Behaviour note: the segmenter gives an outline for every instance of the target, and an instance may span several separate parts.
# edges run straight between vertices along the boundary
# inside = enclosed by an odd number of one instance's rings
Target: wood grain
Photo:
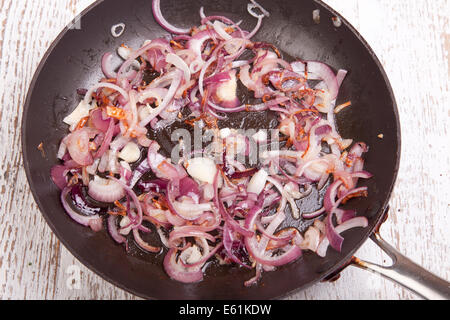
[[[449,202],[450,160],[448,127],[449,113],[449,49],[450,45],[449,2],[445,0],[374,0],[370,1],[348,0],[325,0],[328,4],[339,12],[358,29],[377,54],[390,78],[398,103],[402,129],[402,159],[396,187],[391,202],[391,216],[382,229],[382,236],[410,258],[443,278],[450,279]],[[31,195],[22,164],[20,128],[24,100],[33,74],[42,57],[54,38],[81,10],[90,4],[93,0],[47,1],[0,0],[0,162],[0,299],[139,299],[105,281],[83,266],[61,245],[45,222]],[[418,297],[397,285],[359,269],[348,268],[343,272],[340,280],[334,283],[318,284],[302,292],[292,295],[287,299],[417,299]],[[357,256],[371,261],[383,263],[390,261],[377,247],[368,241],[358,252]],[[80,269],[79,289],[70,287],[72,265]]]

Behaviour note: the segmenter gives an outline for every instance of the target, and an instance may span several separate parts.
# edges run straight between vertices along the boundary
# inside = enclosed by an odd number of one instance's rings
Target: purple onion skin
[[[188,177],[184,177],[184,178],[180,180],[180,195],[183,196],[183,195],[188,196],[192,196],[193,193],[199,197],[200,197],[200,192],[198,184],[192,178]]]
[[[245,246],[242,241],[233,241],[231,247],[231,252],[234,256],[242,262],[242,266],[237,263],[230,257],[225,248],[222,248],[217,254],[224,260],[228,263],[243,267],[247,267],[251,270],[251,265],[249,255],[247,251]]]
[[[71,198],[75,207],[76,207],[81,214],[88,216],[92,216],[98,214],[103,214],[107,213],[105,208],[95,207],[89,205],[85,195],[83,192],[83,188],[81,184],[77,184],[72,187],[70,194],[71,194]]]
[[[260,169],[256,168],[253,168],[248,170],[240,172],[235,172],[229,176],[229,178],[234,179],[239,179],[247,177],[252,176]]]

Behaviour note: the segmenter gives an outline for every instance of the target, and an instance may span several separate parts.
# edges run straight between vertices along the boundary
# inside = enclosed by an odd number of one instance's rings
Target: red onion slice
[[[67,186],[68,180],[67,174],[69,173],[70,169],[65,166],[61,165],[56,165],[51,168],[51,177],[54,183],[62,190]]]
[[[185,83],[188,83],[191,77],[191,72],[186,62],[177,55],[172,53],[169,53],[166,57],[166,62],[172,64],[179,69],[184,72],[184,79]]]
[[[249,287],[256,284],[258,282],[262,275],[262,265],[258,263],[256,265],[256,272],[255,276],[248,280],[244,282],[244,285],[247,287]]]
[[[114,181],[105,179],[95,176],[93,180],[90,181],[89,186],[88,194],[94,199],[101,202],[107,203],[111,203],[118,200],[122,199],[125,195],[125,191],[119,183]]]
[[[117,77],[117,73],[115,72],[113,67],[112,64],[113,54],[110,52],[108,52],[103,55],[101,63],[101,67],[104,74],[107,78],[112,79]]]
[[[335,74],[331,68],[327,65],[321,62],[313,61],[308,61],[304,62],[298,61],[290,64],[295,73],[305,74],[307,79],[314,80],[323,80],[326,85],[332,100],[336,99],[339,89],[339,84]]]
[[[94,160],[102,157],[108,149],[110,147],[111,141],[112,141],[115,129],[115,124],[114,119],[110,119],[108,128],[105,134],[105,136],[101,145],[94,156]]]
[[[342,233],[347,230],[358,227],[366,228],[368,225],[368,221],[366,217],[358,217],[348,220],[335,228],[335,232],[340,235]],[[326,236],[320,243],[317,249],[316,253],[321,257],[325,257],[327,249],[330,243],[328,238]]]
[[[228,227],[228,223],[224,225],[223,234],[223,241],[224,247],[229,258],[236,263],[246,268],[251,269],[251,267],[250,266],[246,264],[237,257],[233,251],[233,246],[235,242],[233,236],[232,237],[233,231]]]
[[[89,104],[92,100],[92,95],[97,89],[102,88],[107,88],[112,89],[120,93],[127,102],[129,98],[129,97],[128,93],[122,88],[114,84],[105,82],[101,82],[97,84],[93,86],[92,86],[86,94],[84,99],[84,103]]]
[[[193,180],[192,178],[188,177],[184,177],[184,178],[180,180],[179,186],[179,190],[180,196],[187,196],[194,200],[197,204],[198,203],[201,196],[199,187],[198,183]]]
[[[167,94],[164,98],[162,102],[157,108],[153,110],[151,114],[143,120],[138,124],[142,127],[145,127],[164,110],[170,103],[174,97],[176,92],[179,87],[181,83],[181,78],[182,76],[181,71],[177,70],[173,79],[171,85]]]
[[[332,219],[336,212],[336,210],[340,203],[350,196],[358,196],[363,192],[367,192],[367,187],[363,187],[355,189],[348,192],[334,203],[326,219],[326,234],[331,246],[336,250],[340,252],[342,248],[343,238],[344,237],[340,236],[333,224],[333,220]]]
[[[211,250],[206,254],[203,253],[203,257],[201,259],[194,263],[188,264],[190,263],[183,263],[183,261],[180,261],[180,262],[184,267],[188,267],[190,268],[202,266],[211,258],[221,249],[222,249],[223,245],[224,244],[220,243],[214,247],[215,248]],[[206,246],[208,246],[208,245],[204,239],[202,240],[204,241]]]
[[[91,165],[93,162],[93,158],[90,152],[90,144],[89,146],[90,139],[88,131],[83,128],[75,131],[67,137],[67,145],[68,151],[72,159],[80,165],[85,166]]]
[[[173,248],[169,250],[164,259],[164,269],[171,279],[184,283],[194,283],[203,280],[203,273],[200,267],[195,267],[187,268],[182,266],[176,259],[177,250]]]
[[[143,212],[141,204],[135,192],[123,181],[117,179],[113,177],[109,177],[109,179],[116,182],[120,184],[120,185],[130,197],[132,200],[134,204],[137,211],[137,218],[134,224],[134,228],[141,226],[143,218]]]
[[[102,225],[98,223],[103,219],[98,215],[88,216],[81,215],[71,208],[67,201],[67,196],[71,190],[73,188],[69,187],[66,187],[62,192],[60,198],[63,206],[67,214],[76,222],[82,225],[91,227],[91,229],[95,231],[99,231],[99,226],[101,226]]]
[[[212,210],[212,207],[210,203],[205,203],[201,204],[182,202],[177,201],[176,198],[180,196],[180,180],[172,180],[168,182],[167,191],[167,203],[172,213],[177,215],[185,220],[193,221],[197,219],[206,211]],[[198,193],[197,197],[201,196]]]
[[[97,129],[105,133],[108,130],[110,122],[110,118],[104,119],[103,116],[103,112],[101,108],[96,108],[98,109],[93,110],[90,115],[90,121],[91,125],[95,127]]]
[[[148,162],[148,159],[146,158],[139,164],[137,168],[133,171],[132,176],[129,183],[129,187],[132,188],[136,185],[136,184],[142,177],[145,174],[151,170],[151,168]]]
[[[166,20],[162,14],[160,6],[160,0],[153,0],[152,3],[152,9],[155,19],[161,27],[173,34],[188,34],[190,33],[190,29],[184,29],[176,27],[171,24]]]
[[[211,241],[211,242],[215,242],[215,237],[208,233],[201,230],[202,229],[198,226],[184,226],[180,227],[176,227],[171,233],[169,237],[169,246],[171,247],[175,247],[176,245],[177,240],[182,239],[180,238],[193,237],[204,238]]]
[[[219,196],[219,189],[218,185],[220,173],[220,170],[218,170],[215,177],[214,182],[215,195],[214,198],[214,203],[220,214],[225,221],[229,223],[229,227],[233,230],[245,236],[249,237],[254,235],[254,232],[246,228],[244,228],[235,220],[231,217],[225,208],[222,201]]]
[[[148,252],[155,253],[157,253],[161,251],[161,247],[156,247],[149,244],[142,239],[139,233],[139,229],[137,228],[136,227],[133,231],[133,236],[135,240],[139,247]]]
[[[126,238],[121,235],[118,230],[117,226],[117,222],[118,216],[110,215],[107,220],[108,231],[111,236],[114,240],[115,241],[120,244],[126,242]]]
[[[277,267],[278,266],[286,265],[287,264],[298,259],[302,254],[302,250],[298,246],[292,245],[285,247],[285,251],[280,255],[270,256],[268,253],[261,255],[258,253],[257,244],[256,238],[246,238],[246,246],[248,251],[256,261],[264,265]]]

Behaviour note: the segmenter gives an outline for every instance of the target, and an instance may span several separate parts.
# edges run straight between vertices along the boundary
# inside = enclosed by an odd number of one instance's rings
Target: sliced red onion
[[[201,8],[202,25],[197,29],[180,29],[168,23],[161,14],[160,1],[153,0],[152,7],[155,18],[166,30],[182,35],[172,38],[178,44],[162,38],[147,42],[137,50],[128,52],[117,74],[112,65],[113,53],[106,53],[102,59],[102,69],[107,79],[85,92],[84,103],[89,104],[95,98],[86,128],[76,130],[62,141],[59,156],[65,165],[52,168],[52,179],[67,195],[70,190],[76,210],[66,210],[74,220],[95,230],[102,229],[102,218],[98,215],[107,209],[91,207],[84,197],[81,184],[67,189],[69,171],[74,175],[71,184],[81,177],[89,187],[89,194],[99,201],[112,202],[126,195],[127,216],[121,220],[121,230],[117,225],[118,216],[109,215],[107,223],[109,232],[117,243],[127,243],[125,237],[131,230],[138,246],[149,252],[160,252],[161,248],[146,243],[139,232],[151,232],[141,223],[145,220],[157,226],[162,242],[170,249],[164,260],[164,267],[170,278],[187,283],[203,280],[202,266],[217,253],[227,263],[232,261],[247,268],[254,262],[257,274],[244,285],[252,285],[260,279],[262,271],[271,271],[300,257],[304,248],[324,256],[329,243],[337,250],[341,248],[343,239],[339,233],[346,227],[367,225],[367,220],[355,218],[356,211],[337,208],[340,204],[353,197],[367,194],[367,187],[354,189],[359,178],[370,178],[371,174],[365,171],[362,154],[368,150],[365,144],[357,143],[347,152],[351,140],[341,138],[337,131],[332,106],[348,71],[340,69],[336,75],[329,66],[316,61],[287,63],[276,47],[266,43],[252,43],[249,39],[259,31],[264,17],[270,14],[253,0],[248,7],[250,14],[259,20],[251,32],[241,30],[238,24],[223,16],[206,16]],[[281,132],[294,147],[265,152],[257,169],[251,169],[227,156],[230,147],[224,138],[223,166],[211,165],[204,172],[201,165],[183,167],[158,153],[159,145],[146,136],[149,123],[154,131],[162,129],[176,121],[185,105],[189,107],[194,117],[204,116],[223,121],[228,113],[271,110],[279,115]],[[295,201],[310,193],[314,182],[320,190],[327,183],[330,173],[334,173],[334,182],[327,188],[323,207],[315,212],[302,214],[305,219],[314,219],[327,212],[326,224],[317,219],[303,238],[298,231],[276,231],[285,220],[285,207],[289,201],[294,218],[300,215]],[[132,171],[127,162],[119,164],[118,155],[127,143],[136,142],[148,149],[147,158]],[[240,68],[239,80],[263,102],[255,105],[241,104],[237,98],[236,67]],[[106,102],[123,110],[124,120],[107,117],[102,110]],[[99,186],[97,172],[121,173],[121,181],[112,177]],[[142,84],[144,72],[151,69],[161,75],[148,84]],[[247,48],[256,55],[248,60],[235,61]],[[247,137],[238,152],[249,156],[249,141]],[[152,170],[157,180],[141,181],[143,175]],[[132,188],[136,185],[145,193],[139,199]],[[322,142],[329,144],[330,154],[322,150]],[[257,176],[262,172],[267,176],[255,184]],[[171,231],[167,240],[160,227]],[[275,214],[269,215],[275,204],[279,206]],[[314,87],[307,80],[320,80]],[[157,107],[151,110],[145,104],[153,104]],[[267,136],[261,142],[271,143]],[[335,214],[338,226],[333,226]],[[263,14],[255,13],[257,7]],[[89,174],[95,177],[89,182]],[[230,34],[228,27],[235,29]],[[306,190],[300,193],[300,186]]]
[[[333,182],[328,188],[324,196],[324,207],[327,212],[331,212],[332,209],[334,205],[338,187],[342,184],[342,181],[340,180],[336,180],[338,181]]]
[[[256,238],[246,238],[246,245],[247,249],[253,258],[258,262],[264,265],[271,266],[275,266],[273,267],[285,265],[289,263],[298,259],[302,255],[302,251],[298,246],[292,245],[284,247],[285,250],[282,254],[273,256],[267,253],[260,255],[257,250],[257,245]]]
[[[166,235],[162,228],[158,226],[157,229],[157,231],[160,237],[160,239],[164,246],[168,248],[169,247],[168,242],[167,236]]]
[[[336,216],[338,225],[341,224],[346,221],[352,219],[356,216],[356,211],[354,210],[350,210],[336,209]]]
[[[348,71],[343,69],[339,69],[337,74],[336,77],[338,84],[338,85],[340,88],[344,80],[348,73]]]
[[[81,184],[77,184],[72,187],[71,192],[71,196],[73,203],[76,207],[78,211],[79,212],[84,215],[89,216],[97,215],[106,213],[106,209],[98,207],[93,206],[89,204],[87,200]]]
[[[368,226],[368,221],[366,217],[357,217],[352,219],[351,219],[339,225],[335,228],[335,232],[339,235],[345,231],[353,228],[360,227],[364,228]],[[317,249],[316,253],[321,257],[325,257],[327,249],[330,243],[328,238],[326,236],[320,243]]]
[[[203,280],[203,273],[200,267],[195,267],[187,268],[181,265],[176,259],[177,250],[173,248],[168,251],[165,257],[163,265],[166,272],[171,279],[184,283],[194,283]]]
[[[105,179],[95,176],[93,180],[90,181],[88,194],[94,199],[101,202],[110,203],[122,199],[125,195],[125,191],[120,184],[116,182],[111,180]]]
[[[247,287],[249,287],[256,284],[258,282],[262,275],[262,265],[258,263],[257,262],[255,269],[256,267],[256,272],[255,276],[248,280],[244,282],[244,285]]]
[[[231,80],[230,73],[228,72],[220,72],[222,73],[217,73],[203,80],[204,85],[215,84],[225,82]]]
[[[198,183],[193,180],[192,178],[188,177],[184,177],[184,178],[180,180],[179,187],[179,192],[180,196],[187,196],[194,200],[197,204],[199,201],[201,196],[199,187]]]
[[[90,120],[93,126],[97,129],[101,131],[106,133],[109,127],[110,121],[110,119],[104,119],[103,116],[103,112],[101,108],[96,108],[98,109],[93,110],[90,115]]]
[[[120,184],[120,185],[130,197],[132,200],[137,211],[137,218],[133,228],[135,228],[139,227],[142,223],[143,215],[142,207],[140,202],[135,192],[124,182],[113,177],[109,177],[109,179],[116,182]]]
[[[228,222],[231,229],[247,237],[255,235],[254,234],[254,232],[246,228],[243,228],[237,221],[232,218],[226,210],[222,202],[219,197],[218,183],[219,179],[220,171],[218,170],[216,174],[216,176],[214,180],[214,186],[215,192],[214,203],[220,214],[225,221],[226,222]]]
[[[110,145],[113,138],[114,132],[116,127],[113,119],[110,119],[108,128],[105,134],[105,136],[101,145],[94,156],[94,160],[102,157],[108,149]]]
[[[172,64],[179,69],[184,72],[184,79],[185,83],[188,83],[191,77],[191,72],[186,62],[177,55],[172,53],[169,53],[166,57],[166,62]]]
[[[225,40],[229,40],[232,39],[232,36],[225,31],[222,23],[217,20],[212,24],[214,29],[220,37],[221,37]]]
[[[266,10],[258,3],[254,0],[250,0],[251,4],[249,4],[247,8],[250,14],[255,17],[257,18],[262,17],[270,17],[270,13]],[[259,15],[255,12],[252,10],[256,8],[257,8],[262,11],[262,15]]]
[[[161,251],[161,247],[156,247],[149,244],[142,239],[139,233],[139,229],[137,228],[136,227],[133,231],[133,236],[135,240],[139,247],[143,249],[148,252],[155,253],[157,253]]]
[[[318,217],[324,213],[325,213],[325,207],[323,207],[313,212],[309,213],[303,213],[302,216],[305,219],[313,219]]]
[[[328,215],[326,219],[326,235],[331,245],[336,251],[341,252],[343,242],[344,238],[338,233],[336,231],[334,226],[333,225],[332,217],[334,216],[334,212],[333,212],[329,214]]]
[[[167,219],[165,210],[155,209],[150,206],[146,201],[145,199],[143,206],[143,211],[145,215],[143,216],[143,220],[148,221],[157,226],[162,226],[167,229],[169,229],[172,225]]]
[[[184,263],[181,259],[180,263],[185,267],[191,267],[189,268],[202,266],[211,258],[221,249],[222,249],[223,245],[222,243],[217,244],[211,251],[209,248],[209,246],[205,239],[202,239],[203,244],[204,242],[203,249],[203,253],[201,258],[197,261],[193,263]],[[207,253],[207,254],[204,253],[208,252]]]
[[[120,24],[113,25],[111,28],[111,34],[116,38],[120,37],[125,31],[125,29],[126,25],[123,23],[118,23]],[[119,32],[118,30],[119,28]]]
[[[114,240],[115,241],[120,244],[126,242],[126,238],[122,236],[119,232],[117,228],[117,222],[118,216],[110,215],[107,220],[108,231],[111,236]]]
[[[88,131],[83,128],[75,131],[68,136],[67,137],[67,145],[68,151],[72,159],[82,166],[87,166],[93,164],[93,158],[90,152],[90,139]]]
[[[229,228],[227,222],[224,226],[223,233],[223,244],[229,258],[236,263],[246,268],[250,269],[251,267],[246,264],[240,259],[236,256],[234,248],[235,248],[234,244],[237,243],[237,247],[240,248],[239,244],[240,244],[244,241],[242,240],[235,241],[233,237],[233,231]]]
[[[181,217],[175,213],[172,212],[172,210],[166,210],[165,212],[166,218],[169,223],[174,226],[183,226],[186,224],[186,220]]]
[[[216,61],[218,59],[214,56],[206,62],[203,66],[200,73],[198,82],[199,84],[199,91],[201,96],[204,97],[204,78],[207,71],[210,65]]]
[[[127,91],[126,91],[120,87],[111,83],[103,82],[101,82],[97,84],[93,86],[92,86],[86,94],[84,100],[85,103],[88,104],[90,103],[92,99],[92,95],[97,89],[102,88],[109,88],[114,90],[120,93],[127,102],[129,98]]]
[[[343,240],[344,240],[342,236],[340,236],[333,224],[333,217],[336,212],[337,207],[348,197],[354,195],[359,195],[363,192],[367,192],[367,187],[363,187],[355,189],[348,192],[334,203],[326,219],[326,234],[331,246],[336,250],[340,252],[342,247]]]
[[[251,39],[259,30],[261,27],[263,18],[261,15],[259,18],[258,16],[258,21],[256,26],[255,27],[246,37],[247,39]]]
[[[190,29],[184,29],[176,27],[171,24],[166,20],[162,14],[160,6],[160,0],[153,0],[152,3],[152,9],[155,19],[161,27],[173,34],[188,34],[190,33]]]
[[[214,86],[214,92],[213,97],[214,101],[220,105],[225,108],[235,108],[241,105],[240,101],[237,97],[236,92],[237,86],[236,71],[232,70],[229,74],[230,76],[230,80],[219,83]]]
[[[101,63],[102,70],[104,74],[107,78],[112,79],[117,77],[117,73],[114,71],[114,67],[112,65],[113,54],[110,52],[108,52],[103,55]]]
[[[256,219],[255,224],[258,230],[259,231],[266,237],[276,242],[279,242],[287,244],[294,236],[294,234],[291,234],[287,236],[283,237],[276,236],[272,234],[268,233],[262,224],[260,220]]]
[[[180,190],[180,180],[175,181],[171,180],[168,184],[167,189],[167,203],[171,211],[175,214],[186,220],[192,221],[197,219],[206,211],[212,210],[212,207],[211,203],[195,204],[197,203],[180,202],[175,199],[181,195]],[[195,196],[200,197],[197,193]]]
[[[69,170],[66,166],[60,165],[56,165],[51,168],[51,177],[54,183],[62,190],[67,186],[68,180],[67,174],[69,173],[70,169]]]
[[[321,62],[313,61],[308,61],[304,62],[298,61],[290,64],[294,72],[301,73],[305,74],[307,79],[314,80],[323,80],[326,85],[332,100],[336,99],[339,89],[339,85],[335,74],[330,67],[325,64]]]
[[[154,109],[150,115],[140,122],[140,126],[143,127],[147,126],[151,121],[155,118],[169,105],[173,98],[177,90],[181,83],[181,71],[178,70],[175,74],[168,92],[161,104],[155,109]]]
[[[148,162],[148,159],[146,158],[139,164],[137,168],[133,171],[132,176],[129,183],[129,187],[132,188],[136,185],[136,184],[142,177],[145,174],[151,170],[151,168]]]
[[[253,168],[243,171],[236,171],[229,176],[231,180],[232,179],[240,179],[252,176],[258,172],[258,168]]]
[[[158,178],[168,180],[181,179],[187,176],[186,171],[182,167],[178,165],[176,166],[170,163],[170,160],[164,157],[158,153],[153,151],[150,146],[148,154],[148,161],[152,170]]]
[[[96,215],[88,216],[82,215],[74,211],[68,203],[67,200],[67,196],[71,190],[73,188],[69,187],[66,187],[62,192],[60,198],[63,206],[67,214],[76,222],[82,225],[91,227],[93,231],[98,231],[99,229],[99,222],[102,218],[98,215]]]
[[[182,238],[191,237],[204,238],[212,242],[216,242],[216,238],[208,233],[202,231],[200,227],[198,226],[181,226],[183,227],[178,227],[173,230],[170,234],[169,239],[169,244],[171,248],[175,247],[176,245],[177,240],[181,239]]]

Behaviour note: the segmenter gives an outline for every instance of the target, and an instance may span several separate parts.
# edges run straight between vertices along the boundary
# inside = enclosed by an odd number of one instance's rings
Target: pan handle
[[[385,252],[389,255],[393,262],[392,265],[387,267],[361,260],[355,257],[352,258],[350,264],[359,268],[373,272],[393,281],[409,289],[415,293],[426,299],[439,300],[450,300],[450,283],[436,276],[415,263],[403,255],[396,249],[386,242],[380,235],[379,230],[377,230],[371,235],[371,239]]]

